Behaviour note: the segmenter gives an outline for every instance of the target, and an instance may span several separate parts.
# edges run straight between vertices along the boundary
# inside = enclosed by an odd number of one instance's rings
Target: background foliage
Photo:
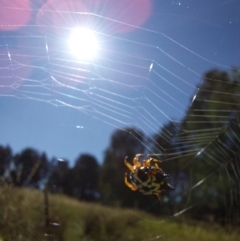
[[[198,204],[187,212],[189,216],[198,219],[212,219],[223,224],[240,224],[239,183],[240,176],[239,167],[239,160],[240,154],[238,148],[232,143],[239,143],[240,137],[239,117],[240,107],[239,103],[240,83],[240,72],[234,69],[228,72],[217,70],[211,70],[205,74],[197,94],[193,97],[195,100],[187,112],[182,122],[178,124],[168,123],[157,133],[153,137],[152,147],[157,152],[161,150],[162,167],[165,172],[171,174],[170,183],[177,189],[173,192],[165,192],[163,196],[164,208],[161,207],[155,197],[147,197],[132,191],[125,186],[123,179],[127,169],[124,165],[124,159],[127,155],[130,162],[137,153],[147,153],[144,133],[134,128],[129,127],[123,130],[117,130],[113,133],[108,147],[104,153],[104,162],[100,165],[94,156],[87,154],[81,154],[71,168],[67,160],[48,159],[45,153],[38,153],[35,149],[28,148],[17,154],[13,154],[9,146],[0,146],[0,173],[3,182],[7,182],[19,187],[29,187],[41,189],[46,185],[49,191],[53,193],[62,193],[80,200],[100,202],[104,204],[125,207],[133,207],[158,214],[171,215],[185,209],[186,205]],[[216,130],[216,137],[212,140],[208,138],[209,130]],[[225,108],[226,98],[233,108]],[[199,148],[205,151],[196,153]],[[183,156],[178,153],[187,154]],[[223,125],[227,121],[228,125]]]

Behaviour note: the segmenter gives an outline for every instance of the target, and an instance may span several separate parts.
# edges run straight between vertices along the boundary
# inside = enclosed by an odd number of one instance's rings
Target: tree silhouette
[[[50,174],[47,182],[48,188],[48,189],[50,192],[59,193],[65,194],[69,196],[73,196],[73,185],[71,172],[71,168],[69,167],[69,163],[67,160],[61,161],[54,159],[50,162],[51,167],[50,170]]]
[[[99,170],[99,165],[97,161],[93,156],[87,154],[83,154],[79,156],[79,157],[76,161],[74,166],[72,169],[71,176],[73,188],[73,195],[78,198],[82,200],[87,200],[87,201],[96,199],[98,194],[98,190]]]
[[[167,215],[171,215],[174,210],[175,206],[175,202],[181,195],[185,190],[188,183],[186,176],[186,170],[182,171],[181,169],[182,153],[185,153],[186,149],[184,143],[178,141],[178,135],[181,131],[181,125],[171,122],[169,122],[163,126],[159,133],[154,135],[153,140],[154,138],[154,153],[158,153],[160,154],[159,158],[162,160],[161,167],[164,171],[166,173],[170,175],[169,180],[172,186],[176,188],[173,192],[165,191],[162,194],[162,198],[164,205],[164,209],[160,209],[159,213]]]
[[[11,163],[12,159],[12,152],[9,146],[6,147],[0,146],[0,176],[3,176],[5,173],[7,169]]]
[[[124,183],[124,174],[127,170],[124,164],[124,159],[127,155],[131,162],[135,155],[139,153],[144,153],[145,148],[143,144],[144,142],[144,136],[142,132],[136,129],[132,128],[128,128],[124,130],[116,130],[112,135],[109,147],[106,150],[103,164],[101,168],[101,179],[100,183],[102,198],[103,203],[110,204],[118,204],[126,206],[130,206],[137,205],[137,201],[139,196],[128,189]]]
[[[239,161],[240,129],[238,121],[240,110],[239,100],[240,84],[240,71],[236,69],[227,72],[215,69],[207,72],[204,76],[201,86],[199,86],[197,94],[190,100],[193,100],[183,120],[180,130],[174,138],[167,139],[165,128],[161,132],[155,139],[158,144],[155,148],[163,147],[164,153],[168,156],[168,160],[174,159],[174,166],[170,164],[172,161],[166,162],[166,171],[171,173],[171,169],[175,174],[177,182],[175,193],[185,190],[188,195],[182,196],[183,199],[189,200],[193,203],[201,202],[194,210],[191,214],[198,218],[211,214],[220,220],[226,219],[229,206],[234,207],[233,200],[233,196],[230,192],[235,194],[234,200],[239,195],[237,191],[240,174],[235,174],[239,167]],[[167,127],[169,133],[175,133],[173,127],[170,123]],[[180,136],[182,141],[175,142]],[[180,180],[180,176],[184,176],[184,180]],[[184,208],[180,203],[179,208]],[[180,183],[184,183],[181,189]],[[215,134],[211,136],[213,130]],[[194,185],[200,182],[202,184]],[[182,202],[184,206],[186,202]],[[237,211],[239,214],[239,206]]]
[[[232,69],[229,73],[224,71],[214,69],[214,70],[209,71],[204,75],[202,84],[199,89],[194,101],[186,114],[183,124],[183,129],[191,130],[195,130],[202,126],[206,126],[207,124],[208,129],[215,128],[221,128],[227,121],[231,121],[235,118],[239,117],[239,108],[240,110],[239,102],[240,80],[240,70],[236,69]]]
[[[39,187],[41,181],[46,177],[48,170],[48,162],[47,158],[45,154],[40,155],[37,151],[36,151],[32,149],[28,148],[24,150],[19,154],[15,155],[14,160],[15,169],[11,171],[11,173],[13,180],[14,184],[18,186],[24,186]]]

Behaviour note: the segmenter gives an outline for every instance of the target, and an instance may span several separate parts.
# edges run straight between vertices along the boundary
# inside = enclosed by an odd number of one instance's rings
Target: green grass
[[[45,240],[88,241],[92,240],[105,241],[115,241],[119,240],[123,241],[146,240],[176,240],[180,241],[205,240],[211,241],[232,240],[237,240],[240,233],[234,230],[230,231],[213,224],[192,223],[188,221],[174,222],[178,220],[165,221],[136,210],[105,207],[100,205],[81,202],[59,195],[49,195],[49,204],[50,222],[59,224],[56,226],[52,225],[48,228],[45,227],[44,204],[44,197],[42,192],[36,190],[20,189],[5,186],[0,189],[0,241],[21,240],[27,241],[28,240]]]

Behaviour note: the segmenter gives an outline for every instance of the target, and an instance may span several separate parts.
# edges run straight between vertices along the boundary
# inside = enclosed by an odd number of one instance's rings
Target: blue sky
[[[15,153],[27,147],[31,147],[41,152],[46,152],[49,158],[64,158],[72,162],[82,153],[93,154],[100,163],[103,159],[103,152],[109,144],[111,133],[118,128],[134,126],[148,134],[153,134],[160,130],[161,126],[169,121],[181,120],[190,103],[191,98],[196,92],[196,87],[201,81],[201,76],[207,71],[213,68],[229,70],[233,66],[240,67],[240,36],[239,32],[240,20],[239,14],[240,4],[239,0],[227,1],[159,1],[142,0],[137,2],[121,1],[113,3],[109,1],[71,1],[56,5],[54,0],[36,2],[36,6],[30,6],[27,0],[20,3],[16,0],[10,5],[6,4],[2,9],[15,17],[15,22],[2,13],[0,19],[1,24],[0,31],[0,127],[0,145],[10,145]],[[99,41],[101,48],[96,59],[84,63],[70,55],[67,43],[70,29],[80,23],[94,30]],[[94,12],[98,15],[83,15],[75,12]]]

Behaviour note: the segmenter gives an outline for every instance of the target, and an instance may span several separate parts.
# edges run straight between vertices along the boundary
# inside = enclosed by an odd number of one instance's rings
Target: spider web
[[[229,37],[225,35],[221,37],[217,36],[205,46],[202,52],[196,38],[192,36],[192,41],[182,38],[177,34],[156,30],[152,27],[150,22],[143,27],[100,14],[90,12],[61,10],[7,6],[5,10],[15,10],[25,16],[30,11],[37,19],[20,24],[1,24],[0,47],[0,96],[2,103],[22,108],[23,105],[34,106],[40,110],[42,105],[54,112],[58,117],[49,127],[57,130],[63,128],[69,133],[85,132],[91,145],[85,147],[88,152],[94,154],[94,148],[98,143],[95,139],[104,138],[106,144],[113,130],[129,127],[135,127],[143,133],[144,144],[148,153],[158,155],[166,162],[177,162],[181,156],[184,163],[181,167],[182,171],[189,170],[192,176],[190,184],[181,187],[176,183],[176,190],[171,198],[178,200],[184,204],[167,218],[176,218],[183,215],[199,204],[191,195],[198,193],[200,201],[205,192],[205,184],[214,187],[214,181],[228,182],[229,189],[224,191],[228,194],[229,199],[223,198],[229,210],[229,222],[238,218],[236,214],[240,199],[239,194],[240,165],[239,160],[240,134],[238,118],[239,112],[239,104],[231,102],[230,96],[238,97],[240,93],[229,93],[229,86],[234,85],[238,88],[240,83],[226,83],[226,88],[220,90],[209,89],[204,85],[203,74],[212,69],[230,71],[233,65],[240,63],[231,61],[231,55],[236,62],[240,54],[227,47]],[[96,59],[90,61],[74,58],[69,52],[66,39],[76,16],[82,17],[92,28],[100,43],[100,50]],[[212,110],[196,107],[207,101],[200,94],[204,92],[210,94],[214,93],[220,97],[211,101],[216,103]],[[59,14],[63,19],[71,16],[71,24],[59,25],[47,19],[50,14]],[[32,114],[28,114],[28,118],[32,118],[36,128],[41,128],[41,124],[37,118],[42,122],[49,122],[48,118],[40,115],[35,110]],[[158,143],[154,137],[162,129],[163,140],[173,145],[169,148]],[[193,9],[192,5],[171,2],[171,9],[174,13],[178,8]],[[6,126],[14,133],[18,133],[17,122],[12,121]],[[235,21],[239,23],[239,18],[235,17],[230,18],[226,15],[229,29]],[[171,123],[177,130],[174,134],[166,129],[166,123]],[[184,123],[184,116],[193,106],[192,117]],[[207,26],[216,31],[220,27],[206,22]],[[197,170],[199,162],[203,168],[201,176]],[[7,109],[2,106],[4,114],[8,119]],[[209,81],[218,83],[222,80],[209,79]],[[45,23],[41,18],[40,14],[47,18]],[[159,238],[163,233],[159,233],[153,240]],[[81,142],[87,137],[81,136]],[[200,42],[207,38],[202,36]],[[232,1],[233,6],[238,1]],[[221,103],[222,109],[217,109]],[[194,128],[194,122],[199,124]],[[236,47],[237,36],[234,41]],[[19,114],[13,116],[18,119]],[[72,117],[68,121],[67,115]]]

